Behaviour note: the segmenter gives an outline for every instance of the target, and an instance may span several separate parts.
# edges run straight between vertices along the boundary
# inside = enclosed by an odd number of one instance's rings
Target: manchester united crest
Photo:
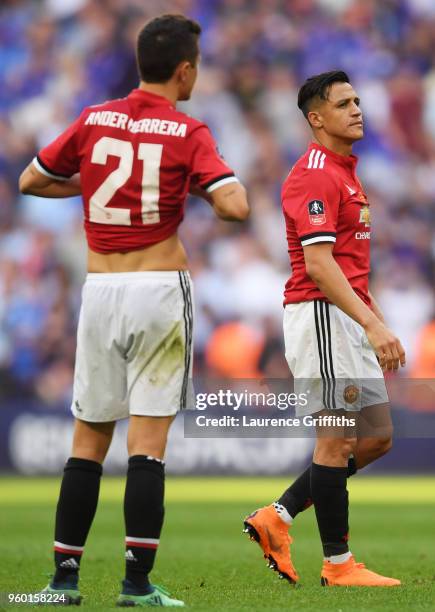
[[[359,396],[359,388],[354,385],[348,385],[344,390],[343,395],[344,401],[349,404],[352,404],[356,402]]]
[[[368,205],[362,205],[360,211],[359,223],[364,223],[366,227],[370,227],[371,223],[371,218],[370,209]]]

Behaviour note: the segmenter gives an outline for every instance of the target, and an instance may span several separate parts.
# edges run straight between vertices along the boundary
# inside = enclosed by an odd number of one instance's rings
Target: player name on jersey
[[[100,253],[123,252],[140,249],[165,240],[175,233],[183,218],[186,193],[191,179],[203,188],[209,191],[232,181],[237,181],[232,170],[218,153],[214,139],[206,125],[178,111],[167,98],[136,88],[125,98],[108,101],[103,104],[85,108],[79,117],[54,141],[40,151],[34,163],[40,172],[58,180],[65,180],[79,172],[86,187],[82,195],[87,239],[91,249]]]
[[[129,131],[134,133],[160,134],[185,138],[187,130],[187,124],[164,119],[152,118],[146,118],[136,121],[124,113],[113,111],[95,111],[90,113],[85,122],[85,125],[95,125],[113,127]]]

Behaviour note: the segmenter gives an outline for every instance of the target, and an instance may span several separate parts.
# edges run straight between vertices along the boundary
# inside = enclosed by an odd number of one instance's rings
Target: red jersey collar
[[[358,157],[352,153],[350,156],[346,156],[336,153],[324,146],[319,143],[312,141],[309,146],[308,151],[310,151],[313,149],[320,150],[326,154],[327,154],[328,158],[333,159],[337,163],[344,167],[354,169],[356,166],[358,161]]]
[[[138,88],[132,90],[128,96],[128,98],[144,106],[157,107],[165,106],[170,108],[175,109],[175,108],[171,101],[164,97]]]

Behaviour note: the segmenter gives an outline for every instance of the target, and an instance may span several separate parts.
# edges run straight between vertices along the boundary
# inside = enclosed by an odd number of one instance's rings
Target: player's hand
[[[385,371],[394,371],[399,369],[399,363],[402,367],[406,364],[405,351],[399,339],[380,321],[376,320],[367,326],[365,330],[369,341],[375,352],[378,357],[381,368]]]

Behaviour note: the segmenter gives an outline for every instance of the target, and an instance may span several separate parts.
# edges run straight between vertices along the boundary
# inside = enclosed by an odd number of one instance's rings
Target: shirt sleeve
[[[80,171],[80,160],[78,152],[78,131],[81,124],[81,115],[60,135],[52,142],[41,150],[33,160],[35,166],[39,172],[55,180],[66,180],[75,174]]]
[[[216,189],[226,184],[233,182],[238,182],[233,171],[226,163],[219,153],[215,142],[207,126],[203,125],[195,129],[190,136],[191,147],[190,168],[190,175],[192,180],[198,184],[203,189],[210,193]]]
[[[294,222],[297,234],[303,246],[321,242],[336,242],[336,232],[340,198],[340,190],[331,177],[325,173],[316,172],[315,174],[306,176],[302,179],[289,184],[283,195],[283,210]]]

